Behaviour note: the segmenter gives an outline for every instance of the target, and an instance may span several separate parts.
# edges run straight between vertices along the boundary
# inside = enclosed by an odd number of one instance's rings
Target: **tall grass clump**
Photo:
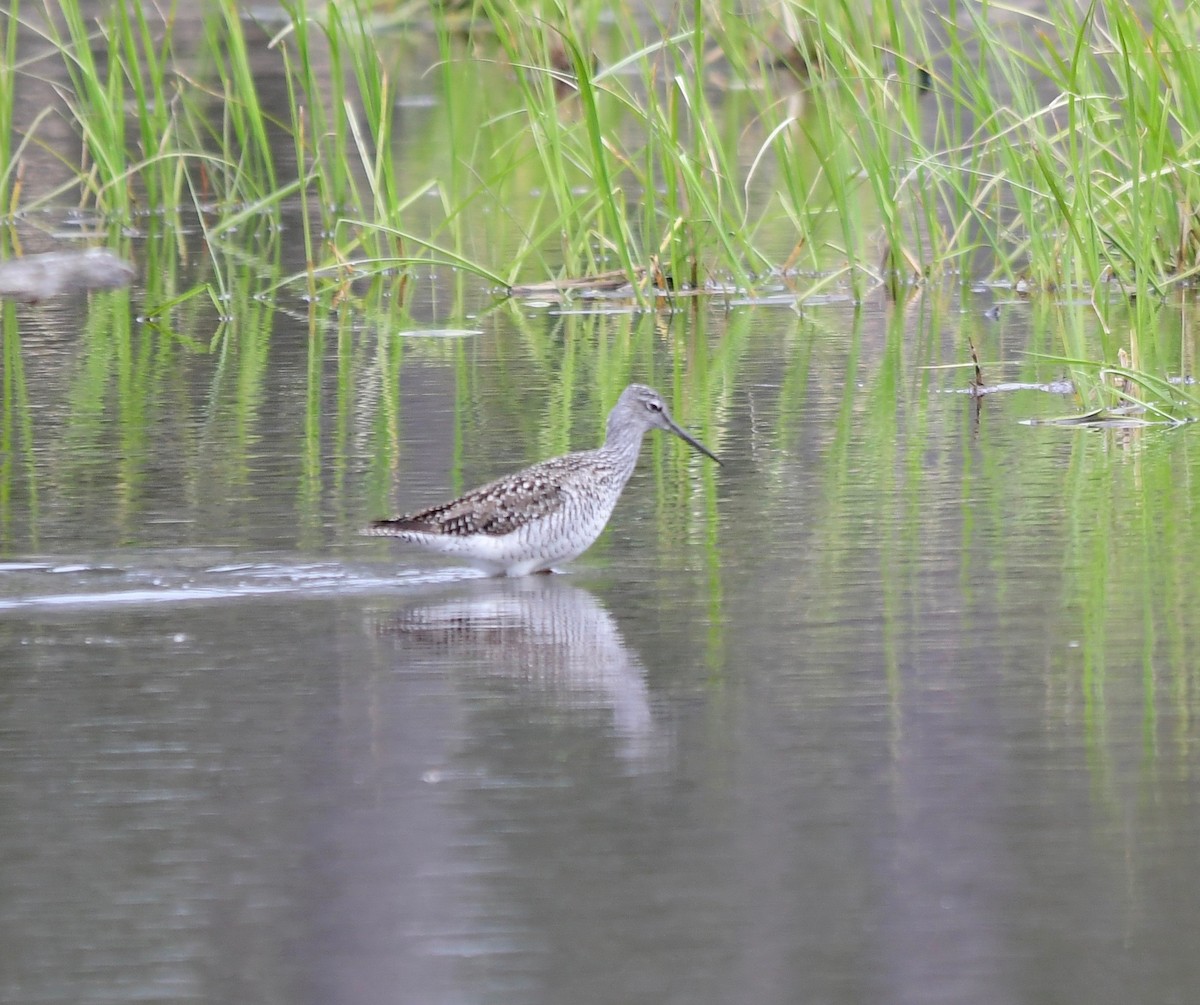
[[[194,60],[203,67],[198,74],[176,51],[175,18],[140,4],[115,4],[93,18],[74,0],[48,4],[39,25],[19,19],[16,5],[9,11],[2,43],[6,52],[15,54],[17,31],[39,36],[49,49],[38,53],[41,64],[60,64],[39,72],[33,62],[19,66],[5,56],[0,114],[7,124],[4,143],[11,144],[14,108],[23,93],[26,75],[53,81],[60,101],[24,122],[18,148],[6,147],[4,180],[20,169],[24,145],[43,142],[38,134],[46,115],[62,117],[80,139],[78,158],[57,144],[51,152],[74,171],[74,182],[49,192],[30,184],[20,193],[22,208],[51,203],[65,195],[111,221],[125,224],[150,212],[175,218],[190,198],[202,220],[240,209],[248,203],[270,206],[277,188],[264,114],[258,104],[247,43],[232,5],[224,5],[220,30],[207,23],[206,47]],[[10,188],[5,208],[17,209],[17,194]],[[211,78],[204,66],[216,66]]]
[[[9,95],[7,99],[0,97],[0,178],[0,217],[7,217],[13,210],[13,200],[18,180],[16,174],[18,167],[14,154],[14,102],[17,74],[17,42],[20,7],[19,0],[13,0],[8,15],[0,29],[0,95]]]
[[[347,97],[337,28],[344,22],[334,14],[323,23],[304,4],[285,4],[289,25],[272,39],[271,46],[281,53],[288,87],[290,120],[285,124],[297,146],[297,170],[302,179],[316,185],[318,206],[323,214],[333,214],[358,205],[358,190],[347,168],[348,128],[345,113]]]
[[[212,15],[205,18],[206,57],[212,61],[204,64],[205,79],[198,90],[210,107],[220,109],[220,120],[212,121],[204,107],[187,106],[184,121],[191,132],[186,138],[199,149],[212,150],[216,155],[206,170],[220,172],[221,195],[249,203],[266,201],[277,202],[279,197],[279,178],[271,143],[271,119],[261,103],[252,62],[252,52],[239,6],[223,2]]]
[[[829,266],[828,248],[835,247],[855,291],[861,296],[865,279],[900,274],[915,276],[931,273],[945,256],[928,184],[927,152],[920,143],[923,59],[900,39],[908,33],[888,4],[877,5],[884,20],[863,19],[861,11],[846,3],[788,4],[783,21],[772,36],[779,61],[805,75],[804,107],[795,124],[819,169],[809,172],[806,185],[789,184],[785,210],[798,224],[813,267]],[[780,172],[787,178],[805,161],[796,157],[794,140],[777,149]]]
[[[951,7],[946,17],[880,0],[868,16],[847,0],[809,0],[787,4],[776,22],[768,12],[738,17],[698,4],[674,10],[669,21],[646,14],[604,25],[595,4],[532,3],[516,8],[483,0],[474,10],[489,19],[460,46],[445,14],[437,14],[444,135],[449,145],[437,177],[405,178],[394,130],[396,86],[365,12],[354,6],[291,11],[292,25],[276,39],[294,86],[291,124],[302,188],[316,185],[320,234],[331,256],[363,268],[433,260],[467,267],[507,284],[520,278],[584,277],[616,268],[635,284],[634,295],[726,277],[751,290],[761,272],[795,264],[842,277],[860,298],[873,282],[988,272],[1043,288],[1096,287],[1107,278],[1154,292],[1197,238],[1187,222],[1191,180],[1174,177],[1173,209],[1164,205],[1160,182],[1172,176],[1188,124],[1156,99],[1151,62],[1172,62],[1146,53],[1147,30],[1176,54],[1177,74],[1186,70],[1188,17],[1164,8],[1157,14],[1172,24],[1140,31],[1131,13],[1063,8],[994,23],[986,9]],[[1145,93],[1124,116],[1113,111],[1114,88],[1137,94]],[[478,81],[486,64],[492,81],[464,96],[462,80]],[[1169,208],[1178,219],[1168,246],[1160,221]]]
[[[60,93],[81,136],[85,154],[79,167],[81,183],[90,194],[97,209],[128,220],[132,207],[126,139],[126,76],[119,59],[98,61],[93,51],[93,30],[110,41],[116,29],[110,21],[107,30],[89,25],[77,3],[62,3],[57,10],[64,22],[61,30],[52,10],[45,21],[48,39],[62,56],[71,88]]]
[[[483,128],[491,135],[492,164],[475,163],[468,170],[491,190],[530,203],[493,169],[497,153],[510,168],[513,179],[529,180],[526,190],[537,189],[532,215],[515,222],[527,236],[518,259],[508,263],[514,274],[532,262],[573,278],[620,269],[642,291],[695,284],[703,276],[730,276],[747,285],[752,272],[770,263],[754,244],[744,176],[739,166],[742,125],[717,105],[726,99],[707,84],[708,39],[722,27],[710,18],[699,31],[695,24],[629,19],[599,29],[594,7],[548,4],[536,11],[517,14],[485,2],[500,52],[521,101],[504,106],[497,100]]]
[[[83,202],[123,220],[140,208],[191,204],[208,244],[256,217],[300,209],[309,294],[344,288],[347,276],[434,264],[469,270],[494,285],[619,273],[642,303],[691,288],[754,293],[763,277],[787,276],[799,295],[837,284],[860,300],[879,282],[892,288],[954,274],[1019,283],[1028,290],[1115,290],[1151,299],[1200,272],[1200,11],[1192,4],[1052,1],[1040,10],[949,2],[936,10],[892,0],[789,0],[735,13],[711,2],[635,8],[614,22],[600,0],[478,0],[468,15],[437,9],[419,73],[402,63],[417,48],[398,35],[381,35],[376,12],[363,3],[285,4],[282,28],[259,29],[229,0],[204,12],[203,52],[180,59],[173,21],[142,5],[118,5],[89,21],[75,2],[61,0],[42,30],[66,71],[63,112],[82,140],[76,179]],[[21,138],[13,134],[12,99],[0,95],[0,205],[14,205]],[[0,83],[10,95],[20,90],[14,5],[0,37]],[[265,105],[261,65],[272,58],[287,88],[287,104]],[[433,91],[431,114],[401,111],[405,80]],[[414,172],[409,151],[435,152]]]
[[[1004,203],[997,218],[1004,231],[1017,236],[1002,265],[1009,271],[1026,271],[1038,285],[1094,287],[1109,279],[1131,294],[1159,294],[1169,283],[1193,274],[1198,264],[1194,209],[1198,192],[1195,139],[1200,122],[1200,82],[1196,75],[1198,19],[1195,12],[1155,0],[1138,11],[1126,4],[1096,2],[1080,10],[1069,4],[1053,4],[1044,16],[1030,15],[1020,31],[1001,33],[977,13],[973,22],[994,83],[999,82],[996,96],[977,95],[987,123],[977,142],[978,150],[995,158]]]
[[[110,57],[119,68],[124,79],[122,90],[132,95],[133,116],[137,129],[137,146],[143,159],[139,173],[144,189],[145,205],[157,207],[178,204],[178,173],[172,174],[172,159],[159,157],[168,149],[173,132],[171,118],[171,95],[168,90],[166,60],[171,54],[171,25],[165,23],[162,36],[156,37],[147,20],[142,4],[119,4],[114,7],[114,19],[108,38]],[[121,111],[124,115],[130,103],[128,99]]]
[[[524,101],[515,111],[523,126],[508,142],[521,145],[508,155],[519,162],[530,158],[537,165],[540,184],[545,193],[538,219],[529,222],[533,229],[557,241],[566,271],[578,275],[611,267],[610,256],[631,276],[642,256],[632,231],[626,188],[618,184],[626,160],[613,144],[618,109],[596,74],[590,42],[577,36],[565,10],[550,8],[548,18],[517,14],[488,0],[483,3]]]

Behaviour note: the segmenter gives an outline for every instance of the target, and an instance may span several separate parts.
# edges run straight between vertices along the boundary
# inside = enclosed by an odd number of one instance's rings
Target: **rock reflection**
[[[464,666],[481,668],[489,677],[523,683],[522,700],[528,702],[533,690],[563,718],[608,709],[619,745],[616,752],[633,772],[662,767],[670,743],[664,727],[654,716],[643,667],[638,657],[627,647],[613,618],[588,591],[567,584],[561,577],[536,576],[512,580],[488,580],[458,585],[453,598],[409,607],[377,625],[379,631],[397,639],[406,647],[421,647],[424,660],[441,654]]]

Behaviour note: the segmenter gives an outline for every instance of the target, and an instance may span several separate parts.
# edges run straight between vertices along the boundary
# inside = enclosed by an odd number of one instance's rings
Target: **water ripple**
[[[126,566],[108,561],[64,559],[0,561],[0,614],[37,608],[145,605],[215,600],[294,593],[360,593],[439,584],[480,576],[472,569],[403,570],[387,574],[374,567],[353,567],[338,562],[234,561],[212,562],[212,556],[190,553],[140,555]]]

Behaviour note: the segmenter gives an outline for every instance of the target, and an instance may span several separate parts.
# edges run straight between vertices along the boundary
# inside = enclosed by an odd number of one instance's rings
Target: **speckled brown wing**
[[[457,537],[480,534],[499,538],[560,509],[568,501],[563,489],[562,474],[572,469],[569,455],[527,470],[482,486],[453,501],[393,519],[373,521],[367,530],[375,533],[392,534],[406,531]]]

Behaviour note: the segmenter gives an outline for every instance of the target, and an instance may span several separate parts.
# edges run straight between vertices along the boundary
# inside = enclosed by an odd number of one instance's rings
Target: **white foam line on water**
[[[286,582],[239,583],[228,587],[207,585],[146,587],[96,592],[37,594],[20,597],[0,598],[0,613],[42,608],[156,605],[160,604],[275,596],[286,594],[317,595],[376,592],[432,585],[477,578],[483,574],[471,569],[448,568],[444,570],[404,573],[387,577],[344,574],[303,580],[290,579]],[[295,575],[295,570],[277,568],[274,575],[281,578]]]
[[[219,599],[300,591],[298,587],[264,587],[230,589],[200,588],[193,589],[183,588],[143,589],[97,593],[86,593],[36,596],[0,601],[0,612],[33,607],[91,606],[96,605],[135,605]]]

